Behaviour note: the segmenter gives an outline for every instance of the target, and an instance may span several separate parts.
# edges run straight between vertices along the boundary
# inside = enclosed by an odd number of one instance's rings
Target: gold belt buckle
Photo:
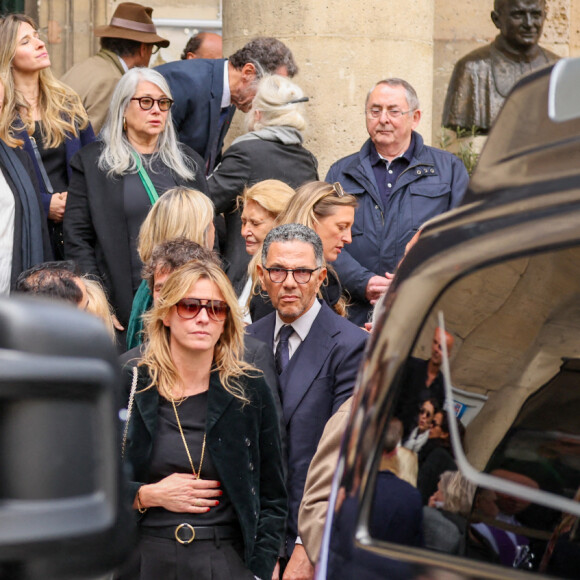
[[[183,545],[187,545],[191,543],[195,538],[195,530],[189,523],[183,523],[176,527],[175,532],[175,537],[178,542]],[[182,528],[190,531],[191,537],[186,539],[182,539],[179,534]]]

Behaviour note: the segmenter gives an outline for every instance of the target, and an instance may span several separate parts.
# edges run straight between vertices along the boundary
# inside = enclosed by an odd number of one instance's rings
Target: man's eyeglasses
[[[161,47],[160,45],[154,45],[152,51],[152,55],[155,55],[160,51]]]
[[[368,118],[376,119],[380,118],[384,111],[389,119],[397,119],[413,111],[410,109],[406,111],[403,111],[399,109],[391,109],[384,107],[380,107],[376,106],[366,110]]]
[[[169,110],[172,106],[174,102],[173,100],[167,97],[163,97],[159,99],[155,99],[151,97],[135,97],[130,100],[137,100],[141,109],[147,111],[151,109],[154,105],[154,103],[158,103],[159,111],[165,112]]]
[[[200,313],[202,309],[206,309],[209,318],[215,321],[224,321],[227,317],[229,311],[229,307],[225,301],[215,300],[207,300],[192,298],[185,298],[176,303],[176,309],[177,313],[181,318],[188,319],[193,319]]]
[[[318,267],[314,269],[301,268],[295,269],[287,269],[275,267],[271,268],[263,267],[268,272],[270,280],[275,283],[282,283],[286,280],[288,273],[292,273],[295,282],[299,284],[305,284],[309,282],[313,273],[322,267]]]

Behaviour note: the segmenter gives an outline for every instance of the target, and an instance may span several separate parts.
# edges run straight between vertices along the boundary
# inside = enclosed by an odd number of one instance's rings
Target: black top
[[[64,140],[58,147],[52,148],[45,148],[42,137],[40,121],[36,121],[33,135],[45,169],[55,193],[59,193],[68,191],[68,181],[66,151]]]
[[[154,483],[174,473],[192,473],[188,457],[178,427],[172,403],[160,396],[158,418],[158,431],[153,446],[149,475],[149,483]],[[169,526],[187,523],[196,526],[227,525],[236,525],[237,519],[233,506],[223,487],[224,496],[214,498],[220,502],[218,506],[211,507],[208,513],[196,514],[175,513],[161,508],[150,508],[140,523],[146,526]],[[205,430],[208,398],[208,391],[189,397],[176,406],[179,418],[196,472],[198,472]],[[210,480],[221,480],[212,461],[207,445],[206,445],[200,478]]]
[[[150,200],[139,175],[135,173],[126,175],[123,181],[123,188],[124,210],[129,236],[133,293],[137,291],[142,279],[141,275],[142,263],[137,252],[137,246],[139,231],[152,206]],[[158,156],[142,155],[144,166],[159,196],[169,189],[174,188],[177,184],[169,169],[164,165]]]

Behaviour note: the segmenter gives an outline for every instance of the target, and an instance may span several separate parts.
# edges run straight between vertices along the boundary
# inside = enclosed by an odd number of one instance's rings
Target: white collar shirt
[[[231,93],[229,83],[228,60],[224,60],[224,69],[223,90],[221,102],[221,108],[229,107],[231,104]]]
[[[321,308],[321,304],[316,298],[313,304],[307,311],[290,324],[294,331],[289,340],[289,358],[291,359],[293,355],[307,336]],[[275,353],[279,340],[280,329],[287,324],[279,316],[278,312],[276,312],[276,320],[274,332],[274,351]]]

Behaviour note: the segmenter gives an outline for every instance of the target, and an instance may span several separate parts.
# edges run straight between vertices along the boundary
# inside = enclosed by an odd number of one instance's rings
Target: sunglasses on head
[[[185,298],[176,303],[176,309],[177,313],[181,318],[188,319],[193,319],[199,314],[202,309],[206,309],[207,314],[213,321],[224,321],[226,318],[229,311],[229,307],[225,301],[215,300],[206,300],[194,298]]]

